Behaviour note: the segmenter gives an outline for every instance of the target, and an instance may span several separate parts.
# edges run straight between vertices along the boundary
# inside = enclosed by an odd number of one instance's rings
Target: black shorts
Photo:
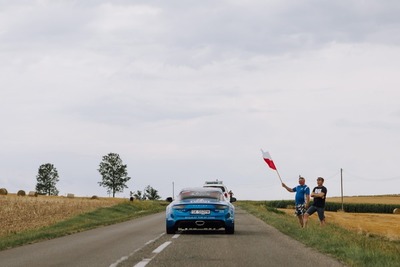
[[[311,215],[316,212],[317,212],[318,216],[320,221],[323,221],[325,219],[324,212],[324,208],[320,207],[312,206],[310,206],[306,213],[310,215]]]

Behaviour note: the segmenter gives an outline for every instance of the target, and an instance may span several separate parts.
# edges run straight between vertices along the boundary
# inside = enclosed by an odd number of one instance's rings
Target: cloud
[[[202,185],[205,180],[217,178],[225,181],[239,199],[273,199],[292,198],[280,185],[276,175],[265,167],[258,149],[270,150],[286,184],[295,183],[300,173],[313,184],[313,177],[324,176],[331,195],[339,195],[339,168],[365,178],[365,185],[358,184],[356,179],[347,178],[346,195],[394,193],[399,179],[385,180],[397,176],[396,161],[399,155],[395,145],[399,143],[398,70],[400,60],[398,3],[359,2],[255,1],[190,1],[92,2],[47,1],[2,3],[0,14],[0,108],[1,130],[0,185],[12,191],[34,187],[37,170],[40,164],[52,162],[60,172],[60,192],[87,195],[102,195],[107,191],[98,186],[99,176],[97,169],[103,155],[112,152],[120,154],[132,178],[129,191],[141,190],[149,184],[159,190],[163,197],[170,195],[173,181],[176,187]],[[370,187],[373,179],[389,183]]]

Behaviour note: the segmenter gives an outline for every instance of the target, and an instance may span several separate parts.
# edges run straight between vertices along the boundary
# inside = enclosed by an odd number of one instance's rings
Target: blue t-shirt
[[[298,205],[305,204],[305,199],[306,201],[305,195],[310,195],[310,190],[308,186],[306,185],[299,185],[294,188],[293,189],[294,192],[296,192],[295,199],[295,204]]]

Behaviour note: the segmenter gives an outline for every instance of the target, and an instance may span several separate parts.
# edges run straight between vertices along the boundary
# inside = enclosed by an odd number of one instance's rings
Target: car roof
[[[205,181],[204,186],[209,185],[217,185],[224,186],[223,181],[217,180],[213,180],[215,181]]]
[[[184,200],[182,199],[205,198],[213,198],[218,199],[223,198],[224,194],[220,188],[210,188],[196,187],[193,187],[189,188],[185,188],[181,190],[178,196],[178,199]]]

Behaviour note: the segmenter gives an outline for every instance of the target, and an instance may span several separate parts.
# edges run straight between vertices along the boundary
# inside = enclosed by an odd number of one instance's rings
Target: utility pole
[[[344,211],[343,196],[343,170],[341,167],[340,171],[341,169],[341,200],[342,208],[341,206],[342,211]]]
[[[172,182],[172,199],[174,200],[175,193],[174,192],[174,182]]]

